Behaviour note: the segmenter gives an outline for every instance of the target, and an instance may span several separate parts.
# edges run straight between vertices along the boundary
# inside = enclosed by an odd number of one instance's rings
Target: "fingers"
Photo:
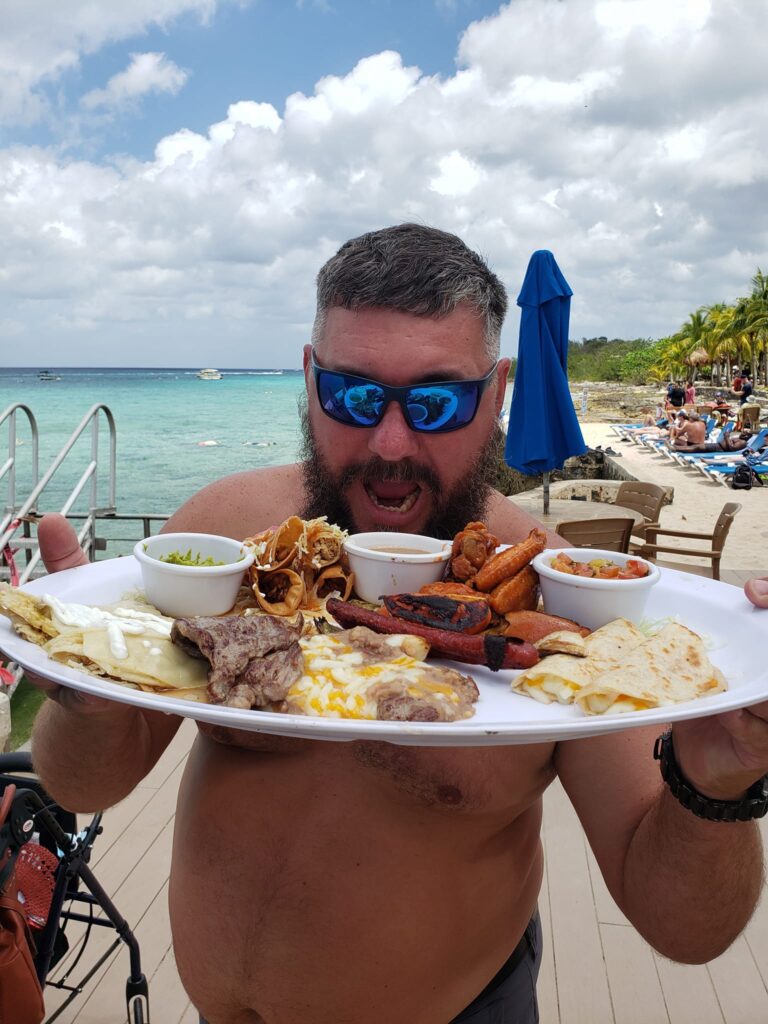
[[[746,583],[744,588],[747,598],[756,606],[760,608],[768,608],[768,578],[759,578],[750,580]]]
[[[81,548],[74,530],[65,517],[57,513],[52,513],[44,516],[38,525],[38,536],[42,557],[49,572],[54,572],[82,565],[88,564],[88,560]]]
[[[66,710],[79,712],[90,711],[104,711],[114,707],[113,702],[93,695],[65,687],[47,678],[25,670],[25,677],[34,687],[44,693],[48,698],[53,700]]]

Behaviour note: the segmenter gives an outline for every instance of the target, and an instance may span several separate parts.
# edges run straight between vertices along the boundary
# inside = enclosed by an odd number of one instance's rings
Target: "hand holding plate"
[[[702,794],[713,799],[728,800],[740,800],[749,788],[768,772],[768,701],[752,706],[707,717],[677,722],[673,729],[675,753],[679,765],[687,780]]]
[[[65,517],[57,513],[44,515],[38,525],[38,537],[41,554],[49,574],[89,563],[81,548],[76,533]]]
[[[763,577],[750,580],[746,583],[744,589],[747,597],[757,608],[768,608],[768,578]]]

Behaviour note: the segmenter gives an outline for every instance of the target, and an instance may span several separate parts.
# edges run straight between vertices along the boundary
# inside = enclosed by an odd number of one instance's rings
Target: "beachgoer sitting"
[[[683,420],[682,425],[674,427],[674,437],[670,429],[670,441],[676,447],[682,447],[705,444],[706,435],[706,426],[703,420],[695,413],[686,414],[681,412],[678,417],[678,421]]]

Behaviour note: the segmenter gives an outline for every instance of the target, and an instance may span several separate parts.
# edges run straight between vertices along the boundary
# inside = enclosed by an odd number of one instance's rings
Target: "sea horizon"
[[[57,367],[51,364],[41,367],[0,367],[0,414],[17,403],[32,411],[39,435],[39,474],[42,478],[94,405],[105,405],[113,415],[116,427],[116,512],[123,514],[170,514],[201,488],[226,475],[257,468],[295,462],[300,452],[301,436],[298,400],[305,390],[303,371],[294,368],[252,367],[221,369],[221,380],[198,379],[199,367]],[[60,511],[91,459],[91,430],[87,426],[38,501],[38,512]],[[15,445],[11,448],[8,421],[0,429],[0,462],[5,448],[15,459],[15,508],[22,504],[33,487],[32,430],[23,408],[16,415]],[[98,505],[108,505],[109,450],[107,417],[99,412]],[[80,514],[88,508],[88,485],[72,510]],[[120,532],[105,522],[99,533],[120,536]],[[130,547],[110,548],[108,554],[125,553]],[[43,370],[59,380],[40,377]],[[0,492],[0,500],[4,500],[6,479]]]
[[[52,372],[109,372],[132,373],[172,373],[176,372],[191,373],[197,373],[204,368],[196,366],[166,366],[162,367],[146,366],[142,367],[108,366],[101,365],[95,366],[59,366],[52,364],[22,366],[0,366],[0,374]],[[224,374],[246,374],[303,373],[302,367],[224,367],[218,366],[218,371]]]

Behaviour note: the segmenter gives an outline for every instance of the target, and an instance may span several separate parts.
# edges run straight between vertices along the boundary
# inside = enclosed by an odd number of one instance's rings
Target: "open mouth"
[[[411,510],[421,494],[421,486],[414,482],[398,482],[376,481],[364,485],[366,492],[373,504],[379,508],[403,514]]]

